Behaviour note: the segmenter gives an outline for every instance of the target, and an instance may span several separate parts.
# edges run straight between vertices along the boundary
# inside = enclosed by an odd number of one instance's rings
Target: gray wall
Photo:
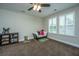
[[[23,41],[24,40],[24,36],[29,36],[29,39],[32,39],[33,38],[32,33],[36,31],[41,29],[42,27],[42,19],[37,17],[27,15],[20,13],[18,13],[6,10],[0,9],[0,33],[2,33],[2,28],[5,27],[5,28],[9,27],[10,28],[10,32],[19,32],[20,37],[19,35],[20,39],[20,41]]]

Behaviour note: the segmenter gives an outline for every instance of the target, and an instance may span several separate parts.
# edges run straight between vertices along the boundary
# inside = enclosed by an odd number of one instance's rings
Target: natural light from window
[[[66,35],[75,35],[75,13],[73,12],[71,13],[65,14],[57,16],[58,17],[53,17],[50,19],[49,20],[49,33],[63,34]],[[58,30],[58,31],[57,32],[57,30]]]
[[[52,17],[49,21],[49,32],[52,33],[57,33],[57,18],[55,16],[53,19]]]

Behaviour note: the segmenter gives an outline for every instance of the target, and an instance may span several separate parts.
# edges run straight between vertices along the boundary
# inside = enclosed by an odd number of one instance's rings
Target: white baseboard
[[[58,39],[53,37],[54,38],[50,37],[48,38],[54,40],[61,42],[72,46],[75,47],[79,48],[79,45],[74,43],[69,42]]]

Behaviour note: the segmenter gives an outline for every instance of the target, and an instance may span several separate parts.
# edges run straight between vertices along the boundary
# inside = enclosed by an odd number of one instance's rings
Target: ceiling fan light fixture
[[[50,7],[50,4],[48,4],[42,3],[44,4],[40,3],[29,3],[32,4],[32,7],[29,8],[28,11],[32,11],[30,10],[41,12],[42,11],[42,7]]]
[[[33,10],[35,10],[39,7],[38,6],[37,4],[34,4]]]
[[[41,5],[38,5],[37,10],[38,12],[41,8]]]

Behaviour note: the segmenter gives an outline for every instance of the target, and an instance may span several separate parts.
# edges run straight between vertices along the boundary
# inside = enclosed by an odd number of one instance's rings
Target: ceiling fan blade
[[[50,7],[50,4],[41,4],[42,7]]]
[[[33,9],[34,8],[32,7],[27,10],[29,11]]]
[[[34,3],[30,3],[28,4],[32,4]]]

